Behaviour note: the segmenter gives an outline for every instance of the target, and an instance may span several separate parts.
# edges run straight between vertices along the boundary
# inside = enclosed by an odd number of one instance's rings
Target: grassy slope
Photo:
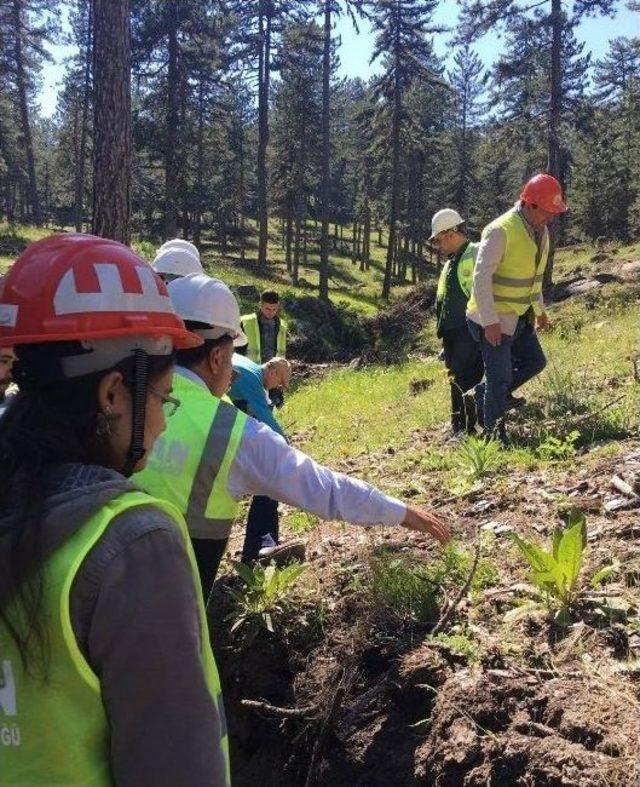
[[[257,269],[257,248],[255,231],[250,227],[244,266],[240,263],[239,250],[231,241],[226,255],[221,255],[217,246],[205,235],[201,248],[203,262],[208,272],[220,278],[234,288],[239,285],[256,287],[258,291],[270,287],[299,296],[316,295],[318,280],[317,264],[318,256],[317,247],[310,243],[309,250],[309,267],[301,267],[299,285],[294,287],[286,270],[284,251],[280,245],[278,223],[273,221],[270,228],[271,232],[268,252],[269,266],[265,273]],[[339,242],[340,253],[332,253],[330,285],[332,299],[336,302],[345,304],[364,314],[373,314],[382,303],[380,297],[386,248],[377,246],[377,235],[373,234],[371,248],[372,258],[370,271],[360,272],[358,264],[352,264],[350,257],[344,253],[345,246]],[[0,273],[8,267],[16,256],[28,243],[50,234],[53,230],[26,226],[11,227],[0,222]],[[133,243],[147,259],[152,260],[160,240],[139,239]],[[344,229],[344,245],[351,238],[350,229]],[[408,290],[407,285],[394,290],[398,294]],[[245,299],[242,304],[245,309],[254,305]],[[310,223],[310,233],[314,229]]]
[[[638,690],[640,631],[637,585],[640,574],[636,510],[606,513],[602,505],[616,496],[610,480],[615,473],[631,481],[640,471],[638,431],[639,393],[631,362],[637,351],[637,310],[640,282],[636,279],[552,306],[553,329],[542,339],[550,362],[544,374],[524,391],[530,403],[512,420],[517,447],[500,453],[486,478],[471,480],[461,449],[446,442],[447,390],[444,367],[432,358],[416,359],[397,367],[339,370],[301,386],[289,395],[283,416],[295,443],[333,467],[367,479],[409,501],[434,505],[456,533],[457,548],[443,555],[431,540],[396,530],[342,526],[286,509],[282,530],[307,540],[308,569],[282,615],[275,612],[275,635],[264,632],[249,645],[220,627],[219,649],[238,784],[254,784],[268,763],[279,762],[278,787],[297,787],[314,767],[326,784],[580,784],[589,787],[626,787],[637,764],[640,717]],[[544,609],[521,614],[535,596],[525,562],[505,533],[511,531],[549,547],[554,529],[573,505],[586,511],[589,540],[581,576],[582,600],[573,608],[570,627],[554,627]],[[558,279],[571,278],[577,266],[588,274],[613,268],[621,260],[640,260],[639,246],[610,251],[607,263],[591,263],[592,249],[559,254]],[[263,698],[288,708],[320,708],[319,717],[284,723],[245,711],[242,700]],[[323,741],[325,719],[335,735],[315,763],[308,756],[319,736]],[[461,599],[435,639],[428,633],[451,599]],[[470,591],[461,595],[476,545],[482,557]],[[590,588],[589,580],[607,565],[613,574],[599,591]],[[442,596],[432,597],[433,575],[441,576]],[[424,391],[411,395],[411,380],[427,380]],[[332,709],[338,686],[344,694],[339,708]],[[255,680],[256,662],[269,680]],[[230,573],[218,586],[222,589],[235,581]],[[247,729],[264,743],[256,749]],[[507,620],[523,604],[519,619]],[[578,432],[572,455],[571,432]]]

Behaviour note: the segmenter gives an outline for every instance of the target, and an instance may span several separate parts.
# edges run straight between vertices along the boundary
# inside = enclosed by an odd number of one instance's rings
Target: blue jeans
[[[485,381],[476,387],[476,399],[478,406],[483,408],[484,416],[484,426],[487,432],[492,433],[496,426],[505,416],[508,395],[541,372],[546,367],[546,359],[532,324],[524,316],[518,320],[516,330],[513,336],[502,334],[501,345],[494,347],[485,338],[483,328],[473,321],[467,320],[470,333],[479,344],[485,368]]]

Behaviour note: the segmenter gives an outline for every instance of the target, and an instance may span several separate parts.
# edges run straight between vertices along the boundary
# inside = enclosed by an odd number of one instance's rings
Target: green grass
[[[356,371],[346,369],[333,373],[322,381],[300,387],[289,397],[283,413],[284,423],[289,432],[301,435],[295,443],[319,460],[350,458],[406,442],[413,430],[421,428],[432,428],[447,418],[449,402],[445,367],[438,361],[434,359],[425,361],[413,361],[397,367],[383,367],[375,366]],[[434,384],[418,395],[411,395],[410,382],[416,379],[434,379]]]
[[[244,265],[240,260],[240,248],[232,237],[223,256],[218,244],[214,243],[210,233],[204,232],[201,244],[201,256],[206,272],[223,280],[231,287],[254,287],[259,292],[267,287],[277,289],[282,295],[289,294],[299,297],[317,295],[319,251],[317,243],[310,241],[308,247],[308,265],[300,268],[298,285],[294,286],[286,269],[285,254],[281,241],[279,222],[271,219],[269,227],[268,264],[265,272],[257,269],[257,235],[255,223],[247,220],[248,233]],[[353,264],[349,252],[344,250],[351,244],[352,228],[346,225],[343,229],[344,240],[338,242],[338,251],[331,251],[330,296],[334,303],[348,306],[365,315],[372,315],[384,304],[380,298],[386,253],[386,233],[382,236],[383,246],[378,246],[376,232],[371,235],[371,270],[364,272],[359,271],[359,263]],[[29,243],[53,233],[54,229],[19,225],[11,226],[0,222],[0,272],[8,268],[18,254]],[[159,237],[135,237],[131,243],[147,260],[152,261],[156,249],[162,242]],[[255,304],[251,298],[240,295],[242,310],[253,308]],[[399,297],[410,289],[410,284],[394,287],[393,297]],[[309,233],[315,232],[312,221],[308,223]]]

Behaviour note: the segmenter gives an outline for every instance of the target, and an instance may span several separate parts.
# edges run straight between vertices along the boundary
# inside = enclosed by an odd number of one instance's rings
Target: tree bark
[[[319,298],[323,301],[328,301],[329,251],[329,205],[330,183],[330,82],[331,60],[331,16],[332,0],[324,0],[323,58],[323,89],[322,112],[322,173],[320,193],[321,230],[320,249],[319,282]]]
[[[131,147],[130,118],[130,27],[129,0],[94,0],[93,36],[94,108],[94,131],[93,176],[94,186],[92,230],[94,234],[127,243],[129,239],[130,203],[130,169]]]
[[[402,103],[400,75],[399,42],[396,40],[394,83],[392,129],[392,159],[391,194],[389,224],[389,235],[382,292],[382,296],[385,300],[389,299],[391,287],[391,277],[395,259],[396,243],[396,228],[399,190],[400,184],[399,176],[400,142]]]
[[[177,5],[175,1],[166,4],[168,45],[167,98],[166,132],[165,147],[165,213],[164,240],[174,238],[177,233],[177,212],[176,199],[177,181],[176,158],[178,120],[178,14]]]
[[[201,242],[202,199],[204,172],[204,89],[203,78],[201,74],[198,90],[198,115],[197,138],[197,163],[196,188],[194,218],[194,245],[199,246]]]
[[[16,79],[22,129],[27,167],[29,202],[31,206],[33,222],[39,226],[42,222],[42,217],[35,168],[35,160],[29,113],[25,68],[24,55],[22,47],[23,37],[22,20],[23,4],[22,0],[13,0],[14,48]]]
[[[260,37],[258,101],[258,137],[257,182],[258,221],[259,227],[258,258],[258,266],[266,269],[267,261],[268,227],[268,205],[266,156],[269,137],[269,124],[268,120],[271,42],[271,13],[260,0],[260,18],[259,23]]]
[[[78,233],[82,231],[85,184],[88,126],[88,118],[90,101],[91,79],[93,4],[92,0],[87,0],[87,33],[83,87],[83,97],[79,147],[76,163],[76,170],[74,196],[74,206],[75,228]]]
[[[564,192],[564,184],[562,180],[561,154],[559,136],[559,126],[561,121],[562,105],[562,37],[563,29],[562,6],[561,0],[552,0],[551,21],[552,34],[551,39],[551,92],[548,129],[548,152],[547,171],[561,182]],[[545,298],[550,294],[553,286],[553,274],[554,252],[557,228],[551,225],[549,233],[549,240],[550,244],[548,261],[543,280],[543,291]]]

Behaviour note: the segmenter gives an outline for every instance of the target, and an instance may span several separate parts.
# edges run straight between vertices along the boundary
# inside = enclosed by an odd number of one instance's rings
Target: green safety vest
[[[239,509],[239,502],[233,499],[228,491],[229,472],[239,446],[248,416],[229,403],[216,397],[205,387],[176,373],[173,378],[173,393],[182,403],[175,414],[167,420],[166,429],[156,442],[145,469],[134,476],[135,482],[151,494],[174,504],[185,518],[191,538],[227,539]]]
[[[241,322],[244,332],[248,339],[247,352],[247,356],[256,363],[261,364],[262,360],[261,351],[261,342],[258,316],[255,312],[241,317]],[[276,355],[282,357],[286,357],[287,331],[287,323],[281,318],[279,318],[279,329],[276,340]]]
[[[506,243],[503,258],[493,276],[492,290],[497,313],[514,313],[519,316],[524,315],[532,306],[535,314],[540,314],[539,297],[542,291],[542,283],[549,252],[548,239],[544,245],[541,253],[526,227],[523,218],[516,209],[511,209],[485,227],[482,234],[483,239],[492,228],[500,227],[505,231]],[[477,312],[478,306],[473,292],[467,307],[467,313]]]
[[[231,785],[227,737],[219,676],[212,651],[197,567],[184,520],[174,506],[137,491],[129,491],[108,502],[52,554],[43,565],[43,619],[46,623],[49,652],[46,678],[39,679],[24,670],[19,652],[6,627],[0,625],[0,784],[16,787],[34,787],[38,785],[61,785],[79,787],[101,787],[115,784],[110,768],[110,732],[101,694],[100,681],[79,649],[72,627],[70,611],[70,593],[73,582],[86,556],[104,533],[114,518],[130,508],[151,505],[164,511],[174,520],[183,537],[197,590],[203,668],[208,689],[215,701],[220,715],[222,738],[211,743],[220,746],[226,763],[226,784]],[[12,620],[19,620],[19,615],[13,610]],[[149,654],[149,665],[153,667],[153,654]]]
[[[459,285],[463,293],[468,297],[470,296],[472,287],[474,267],[479,244],[475,243],[469,243],[458,262],[457,271],[457,276]],[[446,296],[446,288],[448,272],[452,263],[452,259],[447,259],[439,277],[436,297],[438,301],[442,301]]]

